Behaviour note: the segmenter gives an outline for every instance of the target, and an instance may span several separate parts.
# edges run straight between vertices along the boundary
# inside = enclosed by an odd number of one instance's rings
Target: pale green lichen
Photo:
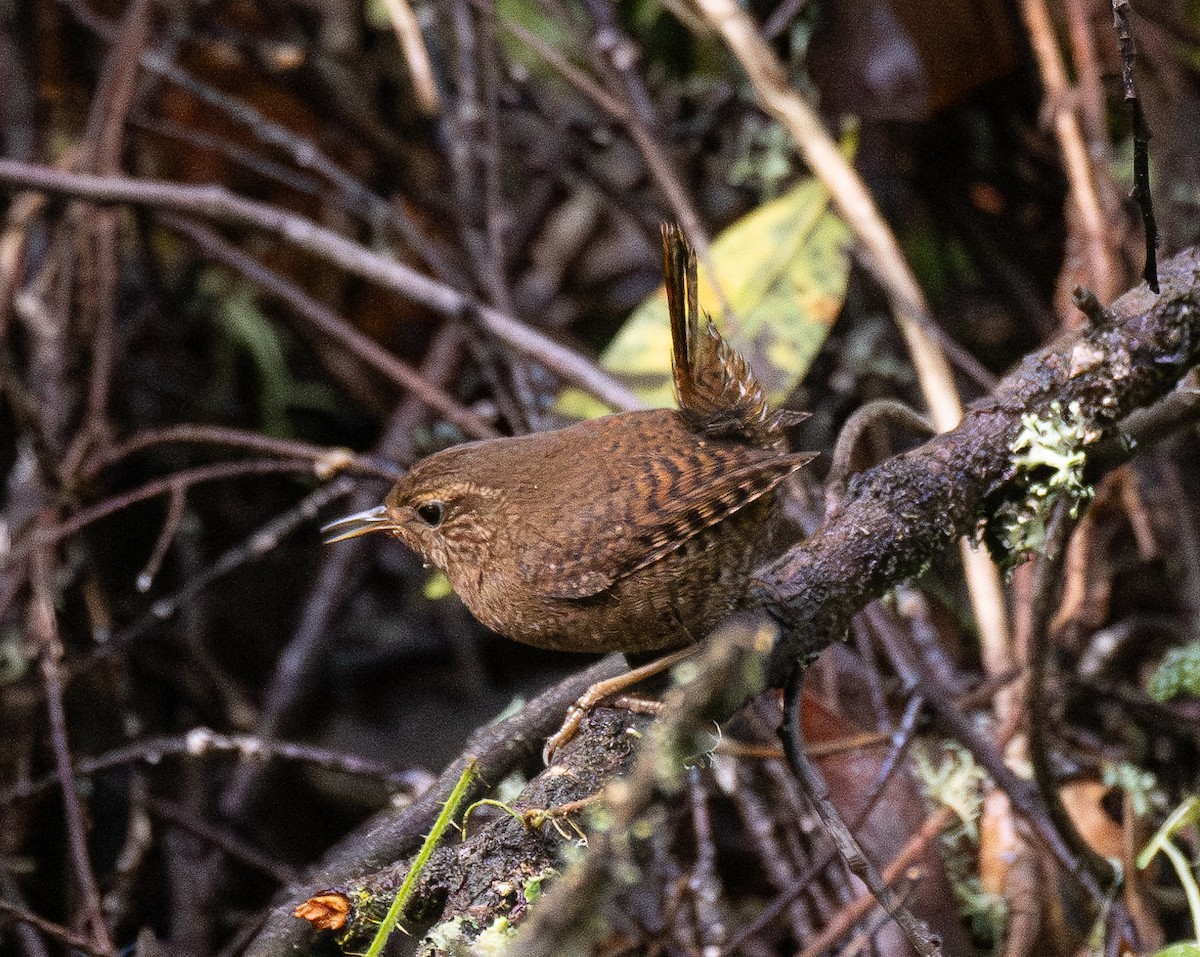
[[[950,866],[949,870],[954,890],[960,904],[960,911],[971,927],[974,936],[977,940],[994,942],[993,952],[998,952],[1005,935],[1008,918],[1008,905],[1003,895],[987,890],[977,874],[969,873],[967,869]]]
[[[460,916],[439,924],[430,930],[422,941],[420,951],[424,955],[445,954],[451,957],[500,957],[507,952],[510,943],[517,932],[516,926],[505,916],[499,916],[486,928],[480,931],[475,920],[468,916]]]
[[[489,927],[483,930],[474,941],[471,946],[472,957],[500,957],[507,952],[508,945],[517,932],[516,928],[504,915],[495,919]]]
[[[1185,645],[1168,650],[1150,678],[1147,687],[1147,694],[1153,699],[1160,702],[1167,702],[1181,696],[1200,697],[1200,641],[1194,641]]]
[[[917,775],[929,800],[947,807],[955,813],[959,825],[943,830],[939,840],[943,859],[963,916],[969,921],[978,940],[998,943],[1003,940],[1006,924],[1007,906],[1003,897],[986,889],[976,871],[980,826],[983,810],[983,789],[987,774],[964,748],[952,744],[940,751],[936,760],[925,747],[917,747],[914,752]]]
[[[529,781],[527,776],[518,770],[511,773],[502,780],[495,789],[494,799],[504,803],[512,803],[522,794]]]
[[[982,787],[987,778],[986,772],[976,764],[970,753],[960,746],[951,744],[940,754],[937,765],[924,747],[914,750],[916,773],[929,799],[952,810],[959,820],[960,834],[973,842],[978,841],[978,825],[982,812]]]
[[[1022,415],[1022,430],[1009,446],[1016,479],[1025,485],[1025,494],[1019,502],[1007,502],[997,510],[995,520],[1000,532],[999,539],[1006,550],[1013,558],[1040,550],[1045,540],[1047,523],[1057,502],[1066,500],[1071,517],[1077,517],[1081,509],[1094,496],[1094,488],[1084,480],[1085,448],[1099,438],[1101,433],[1083,414],[1079,401],[1071,402],[1065,410],[1057,400],[1050,404],[1048,419],[1029,413]]]
[[[480,931],[477,921],[469,916],[461,915],[438,924],[428,931],[422,941],[419,951],[422,955],[444,954],[454,957],[501,957],[507,950],[518,928],[509,914],[496,917],[488,927]],[[511,882],[497,882],[491,886],[507,907],[517,905],[527,916],[528,910],[544,896],[543,884],[559,874],[555,867],[547,867],[531,876],[520,886]]]
[[[471,940],[478,928],[477,924],[470,916],[459,916],[435,926],[427,933],[421,944],[421,953],[426,955],[443,953],[458,957],[467,957],[471,951]]]

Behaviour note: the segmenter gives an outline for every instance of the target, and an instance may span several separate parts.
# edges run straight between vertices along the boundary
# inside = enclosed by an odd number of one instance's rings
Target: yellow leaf
[[[701,309],[710,315],[733,345],[744,355],[774,402],[781,402],[803,378],[841,308],[848,278],[850,231],[829,206],[828,195],[820,181],[810,178],[737,221],[714,240],[711,251],[717,282],[736,319],[730,324],[704,262],[699,265],[699,298]],[[627,381],[650,406],[659,407],[674,405],[670,360],[670,334],[665,291],[662,287],[636,309],[601,357],[601,366]],[[580,391],[567,390],[558,404],[564,414],[584,418],[603,413],[603,407]]]

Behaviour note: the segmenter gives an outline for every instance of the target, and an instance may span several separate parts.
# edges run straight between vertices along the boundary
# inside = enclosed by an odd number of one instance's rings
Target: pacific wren
[[[782,430],[802,415],[772,409],[743,358],[724,341],[710,321],[700,326],[694,253],[677,227],[663,225],[663,261],[672,337],[674,383],[680,408],[619,413],[541,433],[462,444],[433,455],[415,465],[392,489],[382,506],[327,525],[329,543],[380,530],[395,536],[445,573],[456,591],[478,620],[504,636],[538,647],[585,652],[647,652],[685,645],[702,637],[742,599],[776,485],[816,456],[786,452]]]

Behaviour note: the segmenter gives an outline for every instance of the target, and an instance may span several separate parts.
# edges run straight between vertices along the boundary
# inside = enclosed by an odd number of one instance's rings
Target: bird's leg
[[[595,683],[570,706],[560,729],[547,739],[543,751],[543,762],[549,767],[556,751],[573,739],[582,720],[590,710],[605,700],[624,691],[646,679],[665,672],[694,653],[697,647],[693,645],[668,654],[609,679]]]
[[[607,702],[611,707],[639,714],[657,717],[662,713],[662,701],[631,695],[623,694],[612,698]]]

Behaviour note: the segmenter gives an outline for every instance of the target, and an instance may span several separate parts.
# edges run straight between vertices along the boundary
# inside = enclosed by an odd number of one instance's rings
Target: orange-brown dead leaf
[[[1096,853],[1108,858],[1122,859],[1124,850],[1124,835],[1122,826],[1110,816],[1103,807],[1102,802],[1109,789],[1095,780],[1077,780],[1068,782],[1059,789],[1063,804],[1080,835]]]
[[[336,892],[327,892],[311,898],[297,907],[294,912],[294,916],[308,921],[318,930],[339,930],[346,924],[350,909],[349,899],[343,894]]]
[[[903,772],[892,777],[877,806],[855,833],[867,854],[883,867],[905,851],[912,837],[920,831],[928,813],[918,786]],[[888,749],[870,735],[876,746],[849,751],[839,749],[816,760],[829,788],[832,801],[847,823],[854,822],[877,785],[877,780]],[[911,866],[921,874],[920,890],[913,903],[914,912],[940,936],[946,953],[965,952],[966,944],[945,867],[934,845],[927,844],[923,852],[915,855]],[[807,692],[803,698],[802,720],[806,746],[813,751],[832,742],[841,745],[864,731],[844,716],[837,714]],[[901,937],[889,931],[887,938],[878,938],[880,953],[909,952]]]

